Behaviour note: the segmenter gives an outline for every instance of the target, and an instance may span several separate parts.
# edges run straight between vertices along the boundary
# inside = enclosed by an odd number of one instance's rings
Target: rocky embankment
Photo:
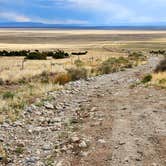
[[[152,56],[147,64],[120,72],[88,79],[70,83],[64,86],[64,90],[49,93],[45,99],[38,99],[35,103],[28,107],[23,111],[21,119],[13,123],[6,122],[0,125],[0,140],[1,144],[0,165],[15,166],[88,166],[130,166],[166,166],[166,91],[149,86],[139,84],[141,76],[153,70],[159,59]]]

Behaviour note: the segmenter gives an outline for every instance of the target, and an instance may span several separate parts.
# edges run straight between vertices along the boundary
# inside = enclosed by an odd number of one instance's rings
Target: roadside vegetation
[[[14,55],[20,55],[26,54],[25,59],[22,59],[23,66],[20,66],[20,72],[22,76],[11,78],[13,77],[8,77],[8,79],[4,79],[0,73],[0,124],[7,120],[8,121],[13,121],[17,120],[20,116],[21,111],[25,106],[34,102],[39,98],[43,96],[48,92],[57,90],[62,88],[64,84],[68,83],[68,82],[82,79],[86,79],[93,76],[112,73],[125,70],[127,68],[131,68],[142,63],[146,62],[146,56],[141,53],[131,53],[127,56],[123,57],[109,57],[105,59],[95,59],[93,58],[84,60],[81,56],[78,55],[73,57],[73,59],[69,56],[70,54],[62,50],[58,50],[55,52],[43,52],[41,53],[37,50],[31,52],[29,51],[24,51],[14,52]],[[28,63],[28,61],[31,66],[34,62],[37,70],[38,64],[46,62],[47,57],[51,57],[53,59],[65,59],[68,57],[70,57],[68,63],[71,62],[70,65],[63,65],[63,69],[61,65],[51,62],[48,70],[47,66],[43,66],[44,71],[30,75],[25,75],[25,71]],[[12,52],[5,52],[8,56],[12,56]],[[87,54],[87,52],[79,52],[80,55]],[[30,67],[28,70],[29,71],[33,72]],[[62,65],[66,62],[62,61]],[[13,70],[10,67],[9,70]]]
[[[153,74],[152,75],[153,80],[152,78],[152,84],[154,84],[161,87],[166,88],[166,56],[159,64],[156,68]]]
[[[164,57],[164,59],[160,61],[160,62],[157,66],[152,74],[149,74],[143,77],[145,78],[142,79],[142,83],[145,83],[143,84],[147,83],[151,85],[154,85],[159,87],[166,88],[166,57]]]

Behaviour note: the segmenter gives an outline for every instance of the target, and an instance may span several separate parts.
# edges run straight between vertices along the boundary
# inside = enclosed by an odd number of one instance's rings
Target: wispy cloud
[[[166,0],[141,0],[137,1],[129,0],[73,0],[27,0],[29,1],[23,0],[0,0],[0,21],[4,20],[17,21],[27,21],[47,23],[53,24],[87,24],[92,25],[97,24],[113,25],[122,23],[123,24],[139,24],[161,22],[166,22],[166,14],[165,10],[166,4]]]
[[[34,22],[38,22],[46,24],[73,24],[78,25],[76,24],[80,25],[83,24],[81,25],[88,24],[88,21],[84,20],[69,19],[58,19],[60,20],[56,19],[52,19],[38,18],[37,17],[35,18],[30,19],[34,21]]]
[[[9,21],[26,22],[28,22],[32,20],[28,17],[24,15],[13,12],[1,12],[0,14],[0,18],[3,19],[5,19]]]
[[[0,15],[0,19],[4,19],[9,21],[24,22],[37,22],[47,24],[88,24],[88,22],[83,20],[79,20],[71,19],[64,20],[48,19],[42,18],[34,16],[29,16],[29,17],[22,14],[20,14],[13,12],[1,12]]]

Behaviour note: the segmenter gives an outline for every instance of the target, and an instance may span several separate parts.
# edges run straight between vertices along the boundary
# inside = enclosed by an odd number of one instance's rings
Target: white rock
[[[48,102],[44,104],[45,108],[50,109],[54,109],[54,107],[50,102],[49,104]]]
[[[80,140],[80,138],[76,136],[72,136],[74,137],[71,137],[71,141],[74,143],[81,141]]]
[[[81,143],[79,145],[80,148],[87,148],[88,146],[85,141],[81,141]]]
[[[102,144],[105,144],[107,142],[103,139],[99,139],[98,142]]]

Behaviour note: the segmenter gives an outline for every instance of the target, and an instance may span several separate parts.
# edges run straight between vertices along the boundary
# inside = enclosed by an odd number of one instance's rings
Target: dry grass
[[[151,76],[153,77],[152,80],[152,84],[162,87],[166,88],[166,72],[161,72],[159,73],[155,73]]]
[[[28,104],[35,102],[36,98],[42,97],[45,94],[50,91],[52,91],[57,90],[62,88],[60,85],[51,83],[44,84],[37,82],[39,83],[32,82],[34,83],[23,84],[25,85],[20,85],[16,87],[10,87],[10,91],[9,90],[4,88],[3,90],[1,87],[0,104],[0,123],[2,123],[6,120],[14,121],[18,119],[23,108]],[[15,95],[11,98],[3,98],[3,94],[8,93],[6,92],[10,92],[13,93]]]
[[[41,74],[43,71],[54,72],[58,72],[56,73],[63,72],[64,72],[66,68],[69,68],[74,66],[74,62],[79,58],[76,56],[71,56],[70,58],[62,59],[55,60],[50,58],[47,60],[27,60],[24,64],[24,69],[22,69],[22,64],[23,58],[21,57],[0,57],[0,78],[4,80],[15,81],[24,77],[26,78]],[[98,65],[103,61],[108,58],[114,56],[125,56],[125,54],[121,53],[114,53],[104,52],[103,50],[103,54],[99,51],[91,51],[86,55],[84,55],[80,56],[80,60],[83,61],[86,67],[93,67]]]

